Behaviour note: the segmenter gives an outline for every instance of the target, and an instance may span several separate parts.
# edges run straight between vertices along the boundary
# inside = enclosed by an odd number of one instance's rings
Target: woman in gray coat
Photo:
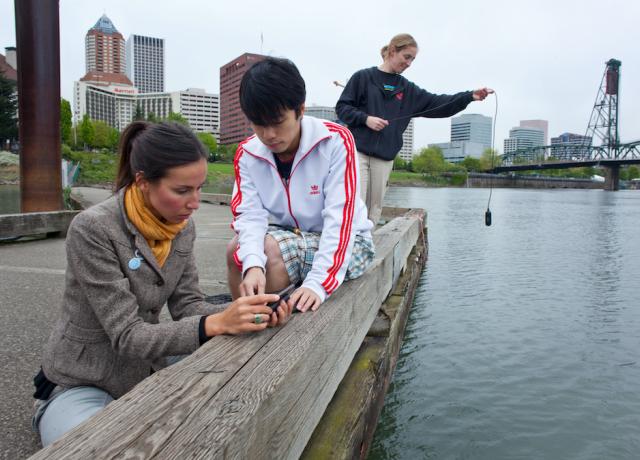
[[[252,332],[285,323],[291,312],[285,301],[281,302],[276,314],[265,304],[278,300],[278,295],[266,294],[239,298],[223,310],[205,302],[198,285],[198,277],[193,251],[196,230],[190,216],[199,206],[200,190],[207,176],[206,151],[190,129],[175,123],[150,124],[145,122],[133,122],[123,133],[120,145],[120,159],[115,196],[79,214],[72,222],[66,239],[67,261],[66,281],[61,311],[45,349],[41,370],[35,379],[37,401],[33,424],[46,446],[129,390],[152,372],[152,366],[161,365],[169,357],[190,354],[214,335]],[[165,302],[174,321],[159,323],[159,313]]]

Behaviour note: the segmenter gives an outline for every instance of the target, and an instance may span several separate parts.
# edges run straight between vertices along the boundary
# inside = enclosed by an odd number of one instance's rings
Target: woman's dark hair
[[[294,110],[298,118],[301,114],[301,110],[306,98],[306,91],[305,84],[297,68],[293,62],[287,59],[268,57],[252,66],[242,77],[239,94],[241,108],[249,120],[256,125],[263,126],[273,125],[281,121],[284,110]]]
[[[208,157],[207,150],[189,127],[173,122],[150,123],[143,121],[135,121],[128,125],[121,136],[119,147],[120,156],[116,184],[116,191],[126,187],[135,182],[135,174],[142,171],[146,180],[153,182],[166,176],[169,169],[191,163]]]

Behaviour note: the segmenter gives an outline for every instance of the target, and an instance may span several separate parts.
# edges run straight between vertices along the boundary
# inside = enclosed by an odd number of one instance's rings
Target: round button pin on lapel
[[[128,265],[129,269],[134,270],[136,270],[140,268],[141,264],[141,260],[138,258],[131,258],[133,259],[129,260]]]
[[[134,257],[128,261],[128,265],[129,269],[134,270],[134,271],[140,268],[142,260],[143,260],[141,256],[139,254],[138,250],[136,249],[134,253]]]

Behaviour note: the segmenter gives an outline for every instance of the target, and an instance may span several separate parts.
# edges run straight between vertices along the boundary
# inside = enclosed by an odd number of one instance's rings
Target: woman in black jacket
[[[451,116],[465,109],[469,103],[475,100],[484,100],[493,90],[486,88],[462,92],[452,95],[435,95],[422,89],[401,75],[414,61],[418,52],[418,45],[410,34],[400,34],[393,37],[388,45],[384,46],[380,51],[384,62],[379,66],[359,70],[349,80],[336,105],[336,112],[341,121],[347,124],[355,139],[359,156],[361,179],[361,196],[367,205],[369,218],[375,223],[379,221],[387,181],[393,165],[393,161],[403,144],[402,136],[412,117],[442,118]]]

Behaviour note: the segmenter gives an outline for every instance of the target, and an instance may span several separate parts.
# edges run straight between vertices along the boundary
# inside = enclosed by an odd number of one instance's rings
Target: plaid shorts
[[[269,226],[267,234],[272,236],[278,243],[291,283],[295,284],[305,279],[312,267],[314,256],[318,249],[321,235],[319,232],[300,232],[300,236],[292,231],[275,226]],[[349,265],[346,273],[345,280],[354,279],[361,276],[374,258],[375,251],[372,239],[357,235],[355,241]]]

